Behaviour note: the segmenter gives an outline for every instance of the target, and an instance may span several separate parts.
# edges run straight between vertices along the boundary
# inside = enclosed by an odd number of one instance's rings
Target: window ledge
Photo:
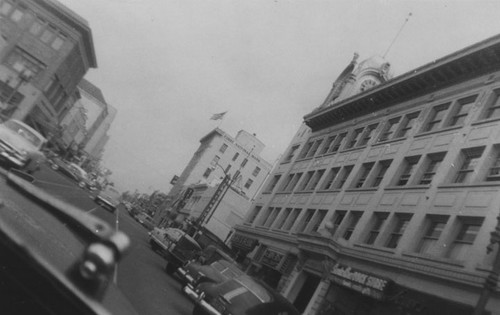
[[[316,193],[336,193],[341,192],[341,189],[334,189],[330,190],[317,190]]]
[[[484,119],[479,121],[473,122],[471,124],[472,126],[484,124],[493,122],[497,122],[500,121],[500,117],[494,117],[496,118],[492,118]]]
[[[309,160],[311,160],[314,158],[312,157],[302,157],[304,158],[299,158],[295,161],[297,162],[301,162]]]
[[[478,187],[500,187],[500,181],[496,181],[498,182],[490,182],[470,183],[463,184],[459,183],[455,183],[457,184],[452,183],[440,185],[436,188],[440,189],[443,188],[443,189],[458,188]]]
[[[372,250],[382,252],[389,254],[395,254],[395,249],[390,249],[388,248],[371,245],[364,244],[360,243],[355,243],[354,246],[356,247],[360,247],[360,248]]]
[[[310,194],[314,192],[314,190],[303,190],[299,191],[293,192],[293,194],[299,194],[301,195]]]
[[[447,131],[457,130],[463,128],[463,125],[459,125],[461,126],[456,126],[448,127],[441,129],[433,131],[430,131],[422,132],[414,136],[414,138],[422,137],[424,136],[431,135],[444,132]]]
[[[350,188],[345,190],[345,192],[352,192],[369,191],[377,191],[378,189],[378,187],[368,187],[366,188]]]
[[[384,190],[416,190],[414,189],[421,190],[429,189],[430,185],[411,185],[409,186],[393,186],[385,187]]]
[[[402,141],[406,140],[408,138],[406,137],[399,137],[399,138],[387,140],[382,141],[372,144],[372,147],[387,145],[395,142]]]
[[[464,263],[463,261],[446,258],[434,256],[426,254],[422,254],[404,251],[402,254],[403,256],[415,258],[420,259],[431,262],[436,263],[449,265],[457,267],[464,267]]]
[[[358,150],[360,150],[364,149],[368,146],[366,145],[362,145],[364,146],[355,147],[347,149],[340,151],[338,152],[341,153],[346,153]]]

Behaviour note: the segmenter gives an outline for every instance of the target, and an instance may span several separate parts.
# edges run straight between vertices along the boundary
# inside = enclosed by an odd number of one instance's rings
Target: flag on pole
[[[213,114],[211,118],[209,119],[212,120],[219,120],[223,119],[224,115],[228,112],[226,111],[224,112]]]

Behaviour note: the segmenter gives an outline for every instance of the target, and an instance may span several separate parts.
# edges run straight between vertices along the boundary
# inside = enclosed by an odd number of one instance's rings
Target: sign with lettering
[[[337,263],[331,270],[332,280],[341,285],[348,287],[365,295],[367,295],[380,300],[384,298],[384,293],[390,281],[383,279],[355,270],[350,267],[341,265]]]
[[[257,242],[257,240],[252,238],[250,238],[237,234],[235,234],[232,238],[231,240],[232,246],[239,248],[243,250],[250,251],[254,248]]]
[[[273,268],[277,267],[282,260],[284,256],[284,255],[275,251],[268,249],[267,248],[261,259],[261,263]]]

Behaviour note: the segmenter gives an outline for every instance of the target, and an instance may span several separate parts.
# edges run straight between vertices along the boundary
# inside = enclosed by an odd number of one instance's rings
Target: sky
[[[285,150],[306,115],[322,103],[328,94],[334,81],[352,59],[354,52],[360,53],[359,62],[378,54],[390,62],[393,73],[397,76],[480,41],[500,33],[500,0],[484,0],[362,0],[103,0],[58,0],[89,22],[92,31],[98,66],[87,73],[85,78],[101,89],[107,102],[119,111],[109,132],[110,138],[105,149],[103,164],[113,172],[112,178],[119,190],[149,193],[158,190],[166,193],[171,189],[170,180],[174,175],[180,175],[199,145],[199,140],[217,126],[234,137],[240,129],[255,134],[266,146],[261,156],[273,164]],[[228,111],[223,120],[210,120],[212,114]]]

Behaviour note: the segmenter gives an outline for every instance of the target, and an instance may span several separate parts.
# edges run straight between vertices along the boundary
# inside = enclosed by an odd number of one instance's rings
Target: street
[[[192,302],[182,294],[180,282],[164,273],[165,262],[163,258],[151,250],[148,241],[148,231],[130,216],[121,204],[115,213],[113,213],[96,205],[93,200],[93,195],[87,191],[79,188],[77,184],[63,175],[44,166],[35,176],[35,185],[42,188],[58,198],[76,206],[84,211],[89,212],[126,233],[132,242],[128,252],[120,262],[114,278],[116,284],[138,312],[145,315],[174,314],[186,315],[191,313],[193,306]],[[0,192],[0,200],[20,208],[27,207],[33,207],[32,201],[26,196],[21,194],[6,183],[5,176],[6,170],[1,167]],[[30,209],[34,212],[39,209]]]

